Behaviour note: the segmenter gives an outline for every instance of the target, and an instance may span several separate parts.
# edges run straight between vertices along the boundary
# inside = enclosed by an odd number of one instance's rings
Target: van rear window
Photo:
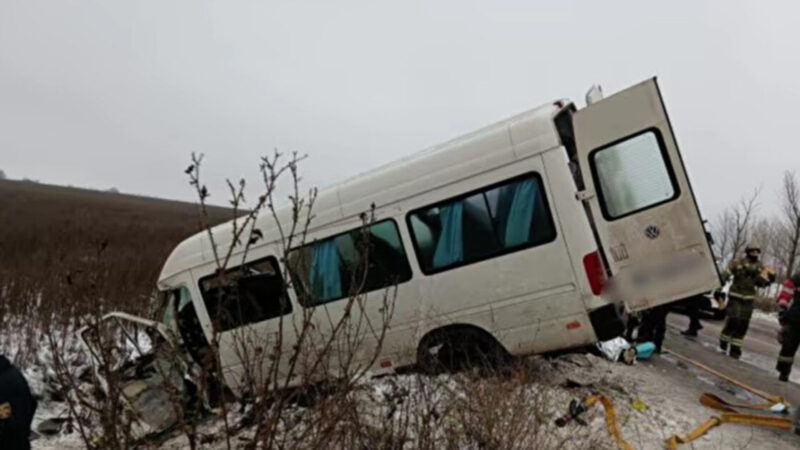
[[[537,173],[521,177],[427,207],[409,213],[408,220],[421,268],[425,274],[429,274],[513,252],[552,241],[556,236],[556,231],[542,187],[541,178]]]
[[[679,193],[668,163],[662,137],[655,128],[630,137],[593,151],[590,155],[593,175],[599,188],[599,197],[605,219],[614,220],[665,203],[677,197]]]

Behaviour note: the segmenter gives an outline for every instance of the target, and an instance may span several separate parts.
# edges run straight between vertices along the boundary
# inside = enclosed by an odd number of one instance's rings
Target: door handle
[[[588,190],[584,190],[576,192],[575,197],[577,200],[582,201],[587,201],[595,197],[595,192],[587,189]]]

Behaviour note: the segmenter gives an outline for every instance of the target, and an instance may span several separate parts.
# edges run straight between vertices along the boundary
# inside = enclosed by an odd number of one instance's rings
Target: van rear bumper
[[[603,341],[608,340],[621,335],[625,332],[627,326],[624,313],[624,307],[622,303],[612,303],[593,310],[589,312],[589,318],[598,340]]]

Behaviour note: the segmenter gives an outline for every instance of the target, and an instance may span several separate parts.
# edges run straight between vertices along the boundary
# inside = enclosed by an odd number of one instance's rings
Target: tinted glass
[[[275,259],[270,257],[227,270],[224,274],[208,276],[200,280],[200,288],[207,311],[216,329],[222,331],[274,318],[290,313],[292,309],[285,292],[285,286]]]
[[[290,251],[288,256],[289,268],[299,300],[305,306],[312,306],[355,295],[388,287],[409,280],[411,273],[395,222],[388,220],[337,235]]]
[[[204,356],[209,350],[209,346],[203,331],[188,289],[187,287],[181,285],[180,289],[172,291],[174,295],[171,304],[178,329],[183,341],[184,346],[195,361],[201,364],[207,364],[208,360]]]
[[[426,274],[486,259],[520,249],[548,242],[555,238],[555,228],[546,203],[539,176],[528,176],[488,188],[480,192],[444,202],[412,212],[408,219],[422,269]]]
[[[610,218],[617,218],[676,197],[676,192],[659,140],[653,131],[649,131],[595,152],[592,157],[598,186],[601,192],[601,201],[605,214]]]

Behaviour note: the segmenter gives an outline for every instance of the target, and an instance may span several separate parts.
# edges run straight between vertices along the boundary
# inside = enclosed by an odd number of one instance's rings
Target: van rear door
[[[573,121],[578,161],[586,188],[578,196],[588,203],[599,240],[612,276],[613,295],[620,297],[630,311],[641,310],[707,291],[719,286],[719,278],[713,256],[696,202],[680,156],[655,77],[594,103],[574,113]]]

